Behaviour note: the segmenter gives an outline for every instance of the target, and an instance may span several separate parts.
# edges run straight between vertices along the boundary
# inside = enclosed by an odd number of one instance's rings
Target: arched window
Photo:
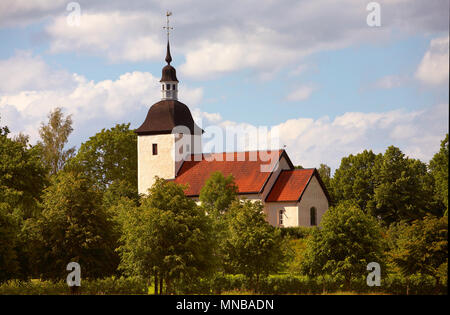
[[[284,209],[280,209],[282,210],[279,210],[279,225],[282,226],[284,221],[283,222],[284,216]]]
[[[167,90],[170,90],[170,84],[167,84],[166,87]]]
[[[310,210],[310,225],[312,226],[316,226],[317,224],[317,211],[315,207],[311,207]]]

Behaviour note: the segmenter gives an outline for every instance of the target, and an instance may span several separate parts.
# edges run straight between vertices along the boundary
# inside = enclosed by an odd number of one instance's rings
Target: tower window
[[[152,144],[152,153],[153,155],[157,155],[158,153],[158,151],[157,144]]]
[[[172,87],[173,90],[177,89],[175,88],[175,84],[173,84]]]
[[[315,207],[311,207],[310,210],[310,225],[312,226],[316,226],[317,224],[317,211]]]
[[[168,84],[166,86],[168,91],[169,89],[170,91],[170,84]]]
[[[279,210],[279,225],[282,226],[283,226],[284,218],[284,210],[282,209],[283,210]]]

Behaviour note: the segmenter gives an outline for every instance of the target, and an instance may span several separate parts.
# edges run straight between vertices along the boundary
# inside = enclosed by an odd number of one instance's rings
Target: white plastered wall
[[[304,192],[299,204],[298,209],[299,214],[298,217],[298,226],[310,226],[310,211],[311,207],[315,207],[317,211],[317,225],[319,225],[324,214],[327,210],[329,205],[328,200],[316,176],[313,176],[310,181]]]
[[[146,194],[149,188],[153,185],[155,176],[167,179],[171,179],[175,178],[175,158],[174,154],[175,146],[175,134],[164,134],[162,135],[142,135],[138,136],[138,192],[141,194]],[[152,148],[153,144],[157,144],[158,155],[153,155]]]

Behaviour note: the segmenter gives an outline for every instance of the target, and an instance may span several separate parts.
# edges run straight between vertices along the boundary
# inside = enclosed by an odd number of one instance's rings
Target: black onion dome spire
[[[171,67],[170,62],[172,62],[172,58],[170,52],[170,45],[168,40],[167,47],[167,51],[165,60],[168,64],[162,68],[162,77],[160,81],[161,82],[168,81],[172,81],[179,82],[176,76],[176,70],[172,65]]]
[[[170,49],[169,40],[167,43],[167,51],[165,60],[170,66],[170,64],[172,60],[172,58],[170,53]]]

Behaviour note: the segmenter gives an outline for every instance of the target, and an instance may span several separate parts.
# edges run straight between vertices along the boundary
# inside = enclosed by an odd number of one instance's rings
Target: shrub
[[[317,227],[306,227],[300,226],[298,227],[294,227],[278,228],[281,232],[281,234],[283,238],[290,237],[296,239],[301,239],[305,238],[311,234],[314,229],[317,229]]]

